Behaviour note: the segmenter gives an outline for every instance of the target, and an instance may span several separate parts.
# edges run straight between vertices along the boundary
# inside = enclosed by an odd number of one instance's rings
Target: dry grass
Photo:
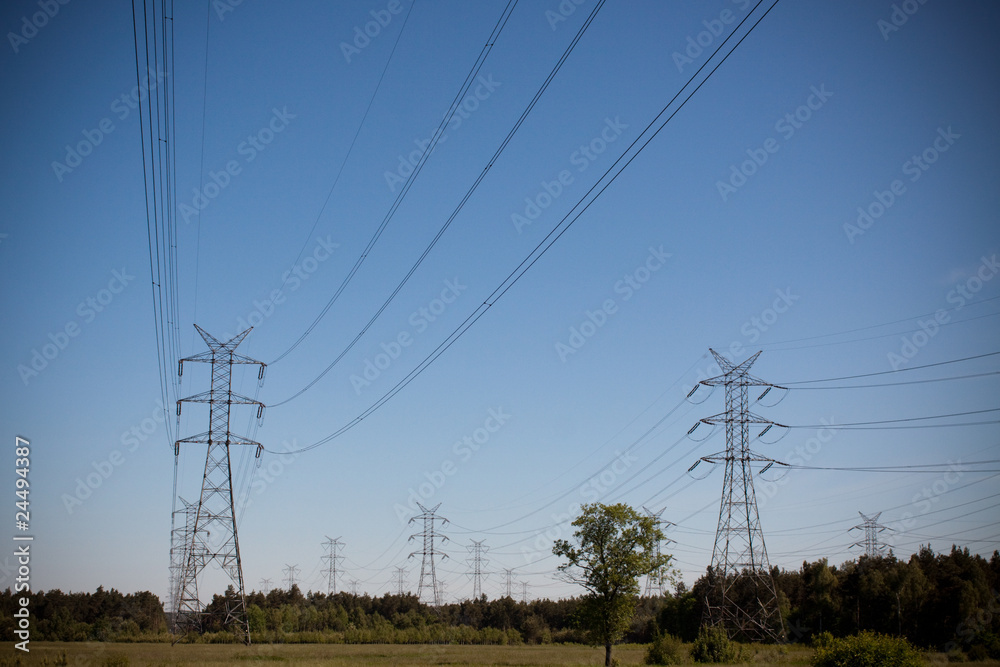
[[[505,646],[415,645],[320,645],[316,644],[239,646],[194,644],[125,644],[32,642],[30,655],[20,654],[20,662],[15,662],[9,653],[0,658],[0,665],[92,665],[110,667],[196,665],[211,667],[233,665],[249,667],[268,665],[381,666],[398,665],[540,666],[603,665],[604,649],[577,645]],[[751,665],[808,665],[812,651],[808,648],[759,647]],[[615,648],[614,657],[623,665],[641,665],[645,654],[645,645],[623,645]],[[928,665],[946,665],[944,654],[929,654]],[[965,665],[998,665],[998,662],[965,663]]]

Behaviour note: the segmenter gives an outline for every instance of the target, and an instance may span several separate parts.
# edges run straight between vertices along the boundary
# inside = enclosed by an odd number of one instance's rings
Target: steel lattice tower
[[[865,550],[865,555],[870,558],[876,558],[883,555],[886,545],[884,544],[879,544],[878,537],[879,533],[891,529],[885,526],[880,525],[877,521],[882,512],[880,512],[871,517],[865,515],[859,511],[859,513],[863,519],[863,523],[853,527],[848,531],[863,529],[865,530],[865,536],[864,541],[855,542],[850,547],[863,546]]]
[[[645,597],[652,597],[654,594],[662,597],[665,593],[664,586],[664,581],[666,578],[665,568],[661,568],[647,575],[645,591]],[[643,505],[643,509],[648,516],[654,520],[654,526],[657,527],[673,525],[672,522],[664,521],[660,518],[666,507],[654,513]],[[661,541],[657,541],[655,545],[655,554],[658,559],[661,555],[661,544],[673,542],[671,538],[665,538]]]
[[[488,551],[489,547],[483,547],[485,540],[477,541],[472,540],[470,545],[467,547],[473,555],[468,561],[472,566],[472,571],[470,574],[473,580],[473,593],[472,600],[478,600],[482,595],[482,583],[483,573],[482,568],[484,564],[488,564],[488,560],[483,558],[482,554]]]
[[[169,609],[176,611],[180,595],[179,588],[183,569],[187,560],[188,551],[191,546],[191,540],[197,515],[197,504],[188,502],[182,497],[178,497],[182,504],[182,509],[175,510],[172,524],[171,541]]]
[[[260,578],[260,584],[262,588],[262,592],[265,596],[269,594],[270,590],[271,580],[266,578]]]
[[[395,568],[396,574],[395,580],[397,585],[397,593],[401,598],[404,594],[405,580],[406,575],[408,571],[404,568],[399,566]]]
[[[210,350],[179,361],[179,377],[183,372],[183,362],[211,363],[211,390],[177,401],[177,413],[179,417],[183,403],[205,403],[210,406],[209,431],[175,442],[175,457],[179,455],[181,444],[207,444],[207,449],[201,494],[177,589],[174,631],[201,631],[203,611],[198,592],[197,578],[210,562],[216,561],[231,580],[235,595],[227,597],[223,626],[232,628],[242,642],[250,643],[243,574],[238,540],[230,463],[230,446],[254,446],[258,457],[263,447],[258,443],[230,432],[231,410],[233,405],[254,405],[258,407],[257,419],[261,419],[264,407],[259,401],[234,393],[230,384],[233,365],[259,365],[258,382],[263,383],[265,364],[234,352],[237,347],[251,331],[252,327],[223,343],[195,325]]]
[[[328,595],[337,593],[337,587],[338,563],[343,560],[343,556],[337,553],[344,544],[339,537],[335,539],[327,537],[327,541],[322,544],[327,549],[327,553],[321,558],[327,562]]]
[[[286,574],[285,581],[289,592],[296,583],[296,576],[300,569],[295,565],[286,564],[286,566],[282,571]]]
[[[515,568],[505,568],[504,571],[506,575],[506,597],[512,598],[512,574]]]
[[[732,638],[754,641],[783,641],[784,631],[776,590],[771,574],[754,491],[752,464],[766,462],[768,467],[776,461],[751,451],[750,446],[750,424],[766,425],[764,431],[777,424],[749,411],[748,391],[751,386],[776,387],[747,373],[761,353],[757,353],[737,366],[710,349],[724,374],[701,381],[702,386],[725,386],[725,412],[700,420],[707,424],[725,424],[726,451],[703,457],[699,461],[726,464],[719,518],[709,575],[710,586],[706,598],[705,619],[710,626],[722,626]]]
[[[431,509],[427,509],[422,504],[416,503],[423,513],[409,519],[409,523],[420,520],[424,523],[422,532],[409,536],[410,541],[417,537],[422,538],[423,547],[421,551],[411,552],[409,559],[418,554],[422,556],[421,568],[417,592],[418,599],[424,601],[424,589],[431,589],[431,600],[428,604],[439,606],[442,601],[442,597],[435,569],[435,556],[447,558],[447,554],[435,550],[435,539],[448,540],[446,536],[435,531],[434,522],[439,520],[442,526],[448,523],[447,519],[436,516],[435,512],[440,507],[440,503]]]

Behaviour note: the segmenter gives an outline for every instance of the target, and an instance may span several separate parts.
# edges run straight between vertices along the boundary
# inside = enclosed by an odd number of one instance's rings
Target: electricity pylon
[[[296,583],[297,573],[301,570],[295,565],[291,565],[287,564],[283,571],[286,575],[285,580],[286,586],[289,592]]]
[[[477,541],[472,540],[470,545],[467,547],[473,555],[468,561],[472,566],[472,571],[470,574],[473,580],[473,593],[472,600],[478,600],[482,595],[482,579],[484,574],[482,568],[484,564],[488,564],[488,560],[483,558],[482,554],[488,551],[489,547],[484,547],[485,540]]]
[[[250,643],[243,574],[238,540],[230,463],[230,446],[254,446],[258,458],[263,447],[258,443],[230,432],[232,405],[256,405],[258,422],[262,417],[265,404],[233,392],[230,384],[233,365],[259,365],[258,382],[262,385],[266,364],[234,352],[237,347],[251,331],[252,327],[223,343],[195,325],[197,330],[210,350],[179,361],[179,377],[183,372],[183,362],[198,362],[211,363],[211,390],[177,401],[177,414],[179,418],[183,403],[206,403],[210,405],[209,430],[202,434],[175,441],[175,458],[179,455],[181,444],[207,444],[207,450],[201,493],[177,589],[174,632],[201,631],[204,612],[199,598],[197,577],[211,561],[217,561],[223,571],[232,580],[233,593],[226,595],[223,626],[232,629],[241,641]]]
[[[197,515],[197,504],[188,502],[182,497],[178,497],[182,504],[182,509],[175,510],[172,522],[171,542],[170,577],[170,609],[176,612],[180,594],[179,588],[181,581],[181,577],[191,545],[191,540]]]
[[[883,555],[886,545],[879,543],[878,534],[886,530],[891,530],[891,528],[881,525],[877,522],[881,512],[877,513],[870,518],[859,511],[859,513],[863,519],[863,523],[853,527],[847,531],[865,529],[865,537],[863,541],[856,542],[850,546],[855,547],[859,546],[864,547],[866,556],[870,558],[875,558]]]
[[[512,598],[512,574],[515,568],[505,568],[504,571],[506,575],[506,597]]]
[[[645,591],[645,597],[652,597],[653,595],[662,596],[665,594],[664,582],[668,579],[667,574],[666,567],[662,567],[650,573],[647,577]],[[644,506],[643,509],[646,512],[647,516],[654,519],[654,527],[669,526],[674,524],[668,521],[664,521],[660,518],[665,509],[665,507],[655,513]],[[657,541],[655,545],[655,555],[658,560],[661,555],[661,544],[675,542],[669,538],[665,538],[661,541]]]
[[[405,568],[397,566],[395,569],[396,573],[397,594],[401,597],[404,595],[405,582],[405,578],[408,571]]]
[[[270,590],[271,580],[267,578],[261,578],[260,583],[262,592],[265,596],[269,594]]]
[[[425,603],[439,606],[442,602],[442,596],[436,575],[435,562],[436,555],[445,558],[449,557],[445,553],[435,550],[435,539],[439,539],[443,542],[449,540],[446,536],[435,531],[434,522],[439,521],[442,526],[448,523],[447,519],[436,516],[435,512],[440,507],[440,503],[429,510],[417,502],[422,514],[410,518],[409,523],[419,520],[423,522],[423,531],[410,536],[409,540],[416,538],[422,538],[422,550],[413,552],[407,558],[411,558],[417,554],[422,555],[421,568],[417,592],[418,600],[425,601],[424,591],[429,589],[431,593],[430,601]]]
[[[337,594],[337,587],[338,563],[343,560],[343,556],[338,554],[338,550],[344,545],[340,538],[330,538],[326,535],[327,541],[322,544],[328,551],[322,558],[327,564],[328,595]]]
[[[762,432],[778,424],[749,412],[748,389],[752,386],[779,388],[749,374],[749,369],[761,353],[756,353],[738,366],[710,349],[724,374],[701,381],[702,386],[725,386],[726,412],[701,419],[700,424],[725,424],[726,450],[700,458],[689,471],[701,461],[726,464],[718,525],[709,574],[709,588],[706,596],[705,619],[710,626],[721,626],[733,638],[754,641],[782,641],[785,635],[776,590],[771,574],[754,491],[752,463],[766,463],[765,470],[777,461],[751,451],[750,446],[750,424],[766,425]]]

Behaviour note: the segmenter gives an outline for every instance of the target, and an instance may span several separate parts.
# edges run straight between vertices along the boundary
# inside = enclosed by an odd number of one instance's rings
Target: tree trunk
[[[605,663],[605,667],[610,667],[612,663],[612,644],[608,642],[605,646],[606,652]]]

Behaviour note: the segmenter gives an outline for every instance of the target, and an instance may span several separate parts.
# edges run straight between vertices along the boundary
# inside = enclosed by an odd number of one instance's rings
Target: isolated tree
[[[639,591],[638,579],[662,567],[666,574],[670,556],[657,554],[656,544],[665,539],[654,518],[637,512],[626,504],[607,505],[596,503],[582,506],[582,514],[571,524],[577,528],[574,537],[575,545],[565,540],[556,540],[552,552],[569,560],[558,568],[566,581],[583,586],[586,590],[579,612],[579,617],[593,643],[605,647],[605,665],[611,666],[612,645],[622,638],[632,619]]]

